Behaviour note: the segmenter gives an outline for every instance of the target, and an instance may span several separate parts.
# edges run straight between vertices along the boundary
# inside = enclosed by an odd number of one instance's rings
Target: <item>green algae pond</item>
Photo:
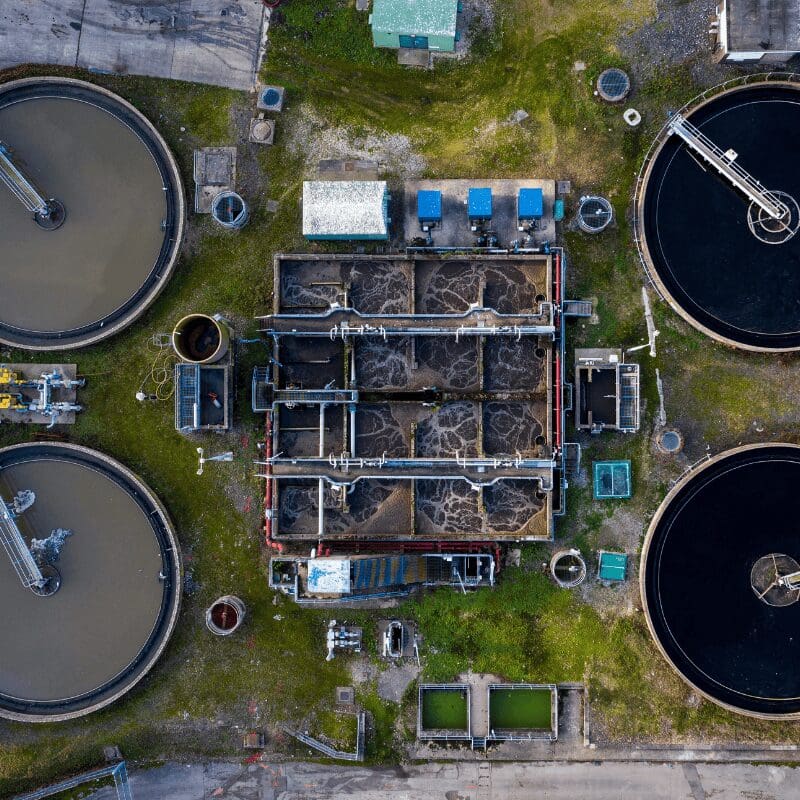
[[[422,730],[451,730],[466,731],[468,727],[468,695],[466,689],[454,688],[426,688],[422,687],[420,694]]]
[[[550,687],[495,688],[491,687],[489,695],[490,730],[551,730],[552,692]]]

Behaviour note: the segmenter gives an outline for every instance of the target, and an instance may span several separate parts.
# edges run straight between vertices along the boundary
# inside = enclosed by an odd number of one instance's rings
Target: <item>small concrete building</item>
[[[720,0],[717,10],[717,19],[712,30],[716,35],[716,53],[721,60],[736,62],[784,63],[800,51],[800,4],[795,0]]]
[[[374,0],[372,13],[370,19],[375,47],[418,49],[451,52],[455,50],[457,13],[459,9],[459,0]]]
[[[389,219],[388,215],[389,193],[386,181],[305,181],[303,187],[302,217],[303,235],[307,240],[389,240]]]

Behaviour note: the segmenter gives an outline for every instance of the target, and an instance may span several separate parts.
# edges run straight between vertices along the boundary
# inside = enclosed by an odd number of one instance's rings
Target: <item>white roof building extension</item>
[[[309,239],[342,239],[346,240],[361,239],[388,240],[388,189],[385,181],[306,181],[303,185],[302,215],[303,219],[303,236]]]

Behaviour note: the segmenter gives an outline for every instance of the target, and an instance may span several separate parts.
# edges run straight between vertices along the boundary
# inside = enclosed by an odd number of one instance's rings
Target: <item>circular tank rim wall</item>
[[[769,353],[792,352],[800,350],[800,345],[793,347],[771,347],[749,344],[730,338],[712,330],[696,319],[678,303],[661,279],[649,249],[645,232],[644,207],[644,196],[648,186],[652,170],[659,155],[670,138],[666,133],[666,123],[657,134],[641,168],[635,189],[633,218],[636,244],[648,278],[661,296],[678,315],[696,329],[712,339],[735,348],[748,351]],[[677,112],[684,115],[691,114],[722,96],[752,89],[762,86],[790,88],[800,93],[800,84],[789,80],[768,80],[764,79],[726,88],[724,84],[707,90],[714,93],[697,102],[691,101]]]
[[[148,513],[164,559],[171,574],[171,586],[164,594],[160,614],[150,638],[136,660],[104,687],[96,691],[72,700],[45,703],[11,700],[0,693],[0,717],[21,722],[61,722],[89,714],[113,703],[136,686],[150,671],[162,654],[173,634],[180,609],[182,584],[182,566],[180,549],[173,525],[165,508],[158,498],[133,472],[116,460],[96,450],[68,443],[24,443],[0,448],[0,469],[6,460],[21,452],[64,458],[98,470],[130,493],[133,498]],[[153,524],[152,516],[157,516],[158,525]]]
[[[651,521],[644,539],[641,551],[639,577],[639,588],[643,611],[650,635],[661,655],[683,682],[704,698],[716,705],[738,714],[755,718],[770,720],[800,720],[800,712],[780,714],[772,714],[750,710],[727,703],[711,695],[692,682],[676,665],[665,649],[656,633],[647,599],[646,585],[647,575],[647,562],[650,546],[663,516],[679,493],[702,472],[728,458],[743,452],[779,447],[800,451],[800,445],[783,442],[769,442],[744,445],[726,450],[709,459],[702,465],[693,469],[674,485],[662,501]]]
[[[103,109],[112,113],[124,124],[128,125],[141,140],[155,161],[163,179],[167,185],[167,228],[159,257],[141,288],[120,307],[102,319],[71,331],[43,333],[23,330],[0,322],[0,343],[28,350],[41,351],[73,349],[90,345],[111,337],[134,322],[147,310],[161,292],[172,275],[179,255],[185,227],[186,205],[183,185],[178,165],[170,149],[157,129],[138,109],[118,95],[104,88],[83,80],[54,77],[33,77],[0,83],[0,108],[10,93],[26,93],[39,87],[43,89],[64,87],[74,95],[84,92],[89,92],[104,100]]]

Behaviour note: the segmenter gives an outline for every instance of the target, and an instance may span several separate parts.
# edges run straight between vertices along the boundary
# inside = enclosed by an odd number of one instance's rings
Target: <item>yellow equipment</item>
[[[0,366],[0,385],[6,385],[10,386],[19,383],[19,377],[17,373],[4,366]]]
[[[26,410],[27,406],[21,403],[22,396],[18,394],[0,393],[0,410]]]

